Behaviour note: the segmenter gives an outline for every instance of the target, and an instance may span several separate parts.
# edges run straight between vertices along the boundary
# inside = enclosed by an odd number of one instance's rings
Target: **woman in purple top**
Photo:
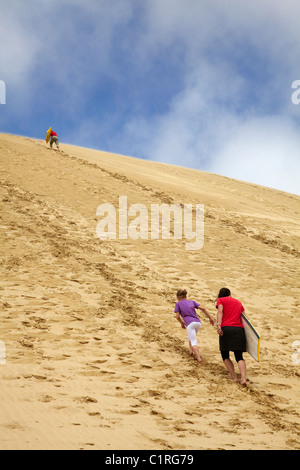
[[[195,309],[199,309],[204,312],[209,319],[211,325],[214,326],[214,321],[213,319],[205,308],[200,306],[198,303],[192,300],[187,300],[187,290],[179,290],[177,293],[177,301],[175,308],[176,318],[180,323],[182,328],[187,330],[189,342],[190,355],[194,355],[198,361],[198,363],[202,361],[197,343],[197,339],[196,336],[201,326],[201,322],[197,315]]]

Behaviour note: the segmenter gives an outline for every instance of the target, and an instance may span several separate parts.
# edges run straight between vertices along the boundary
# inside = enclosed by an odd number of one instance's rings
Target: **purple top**
[[[195,310],[196,307],[199,307],[200,304],[192,300],[182,299],[181,301],[177,302],[174,312],[176,313],[180,313],[181,316],[184,321],[186,326],[193,322],[201,322],[198,317]]]

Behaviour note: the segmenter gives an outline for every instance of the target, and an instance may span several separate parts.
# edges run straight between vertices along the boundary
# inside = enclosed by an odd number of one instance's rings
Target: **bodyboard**
[[[258,334],[244,314],[242,314],[241,317],[242,323],[245,331],[246,339],[246,348],[247,352],[251,355],[252,358],[258,362],[260,362],[260,338],[259,334]]]
[[[46,137],[46,143],[48,143],[50,139],[51,135],[51,129],[52,131],[51,127],[50,127],[47,132]]]

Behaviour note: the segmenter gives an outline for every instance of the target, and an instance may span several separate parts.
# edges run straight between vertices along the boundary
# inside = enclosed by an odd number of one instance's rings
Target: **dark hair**
[[[229,289],[227,288],[221,288],[218,295],[218,298],[226,297],[231,296],[231,293]]]
[[[178,290],[177,293],[177,297],[179,298],[184,297],[182,298],[186,298],[187,294],[187,291],[185,290]]]

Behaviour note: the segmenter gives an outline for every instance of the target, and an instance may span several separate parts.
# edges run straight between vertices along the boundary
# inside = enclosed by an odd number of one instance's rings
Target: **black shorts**
[[[241,361],[239,360],[244,360],[243,357],[243,352],[238,350],[235,350],[234,353],[236,361],[237,362]],[[230,359],[230,352],[228,351],[221,351],[221,355],[224,362],[226,359]]]
[[[226,327],[222,327],[223,335],[219,337],[220,351],[237,351],[246,352],[246,338],[244,328],[238,327],[224,326]]]

